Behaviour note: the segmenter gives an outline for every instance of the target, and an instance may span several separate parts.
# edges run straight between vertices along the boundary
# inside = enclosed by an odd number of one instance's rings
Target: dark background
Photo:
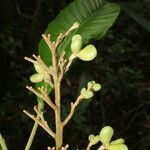
[[[70,145],[70,149],[80,148],[84,150],[88,142],[87,138],[90,133],[98,134],[102,126],[107,125],[111,125],[115,130],[114,138],[124,137],[130,150],[148,150],[150,147],[150,132],[149,99],[150,85],[148,80],[149,78],[149,51],[150,46],[149,31],[150,27],[146,28],[148,22],[144,22],[141,18],[148,21],[150,18],[149,14],[150,6],[149,0],[127,0],[121,5],[128,7],[137,14],[136,18],[127,10],[123,9],[114,25],[103,39],[94,43],[99,51],[97,58],[93,61],[88,63],[78,62],[73,67],[63,83],[62,93],[65,100],[65,104],[69,105],[71,100],[76,97],[78,86],[80,86],[91,79],[101,83],[102,85],[102,90],[90,101],[87,104],[83,103],[76,113],[69,125],[65,129],[65,137],[64,141]],[[34,53],[37,54],[38,43],[47,25],[59,12],[63,8],[73,0],[0,0],[0,72],[0,131],[5,139],[9,149],[14,150],[20,150],[24,149],[26,143],[33,124],[33,123],[28,117],[23,114],[23,109],[27,109],[28,111],[32,111],[32,107],[36,104],[36,98],[24,88],[29,82],[29,76],[34,72],[32,65],[24,61],[23,56],[29,56]],[[33,150],[44,150],[48,145],[52,146],[51,140],[46,133],[39,128],[32,147]],[[49,112],[49,116],[53,117]]]

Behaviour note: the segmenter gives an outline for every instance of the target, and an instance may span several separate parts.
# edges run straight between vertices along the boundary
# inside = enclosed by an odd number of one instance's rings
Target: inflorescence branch
[[[55,138],[55,134],[48,126],[46,121],[43,122],[41,118],[39,119],[36,118],[36,117],[25,110],[23,112],[30,118],[39,124],[48,134],[54,138]],[[40,117],[42,114],[39,116],[40,111],[37,115]]]
[[[71,106],[70,112],[66,118],[63,122],[64,123],[62,123],[64,127],[69,121],[72,117],[74,113],[76,108],[83,99],[82,95],[78,96],[78,97],[74,103],[72,101]]]
[[[40,98],[46,102],[49,106],[55,110],[56,108],[55,104],[53,104],[53,103],[49,96],[48,95],[47,89],[43,87],[44,86],[37,88],[40,90],[41,94],[35,90],[32,86],[26,86],[26,88]]]
[[[42,60],[40,56],[37,56],[33,54],[33,58],[25,57],[25,61],[26,60],[41,68],[42,71],[37,71],[39,70],[35,68],[38,73],[43,75],[44,82],[45,82],[49,84],[53,89],[54,87],[55,95],[55,104],[50,98],[47,89],[42,86],[38,88],[39,92],[31,86],[26,86],[26,88],[38,97],[42,99],[51,108],[55,111],[55,119],[57,120],[60,115],[61,109],[60,111],[61,102],[60,87],[62,78],[63,78],[65,72],[69,70],[70,65],[71,65],[74,58],[72,57],[68,59],[65,58],[65,51],[64,51],[59,55],[57,49],[60,44],[69,33],[73,30],[79,27],[79,23],[75,22],[73,25],[69,30],[64,33],[60,33],[55,42],[51,41],[51,35],[42,34],[42,36],[44,40],[48,46],[50,51],[52,55],[52,64],[51,66],[47,66]],[[24,110],[24,113],[37,123],[50,135],[57,141],[58,140],[57,129],[58,128],[62,126],[62,128],[67,124],[73,115],[76,107],[79,105],[80,101],[85,98],[83,98],[80,94],[74,103],[71,103],[71,107],[70,112],[66,118],[62,123],[60,117],[58,122],[55,123],[60,123],[60,126],[57,126],[56,127],[56,133],[54,133],[48,125],[44,118],[43,113],[40,109],[39,111],[35,105],[34,109],[35,113],[36,111],[37,117]],[[68,146],[67,144],[65,147],[62,147],[62,150],[67,150]],[[53,148],[47,148],[50,150],[55,150],[54,146]],[[56,144],[56,149],[58,149],[58,145],[57,146]]]

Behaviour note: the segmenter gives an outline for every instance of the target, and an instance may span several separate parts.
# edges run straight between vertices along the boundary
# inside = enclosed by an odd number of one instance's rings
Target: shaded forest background
[[[149,73],[149,56],[150,40],[149,36],[150,30],[150,17],[149,12],[150,8],[150,4],[149,0],[121,0],[122,11],[114,25],[103,39],[94,43],[99,51],[98,57],[93,61],[89,63],[77,62],[72,68],[63,83],[62,93],[65,100],[65,104],[69,106],[71,100],[75,99],[78,89],[88,81],[92,79],[102,84],[102,89],[92,100],[87,103],[83,103],[76,113],[70,124],[66,127],[65,134],[65,143],[69,144],[71,150],[78,148],[84,150],[85,146],[88,142],[87,138],[90,133],[98,133],[101,127],[105,125],[111,125],[115,130],[115,137],[124,137],[130,150],[146,150],[150,149],[150,119],[149,110],[150,106],[149,95],[150,90]],[[22,112],[24,108],[31,111],[36,102],[36,98],[24,88],[29,82],[29,77],[34,71],[33,66],[24,60],[24,56],[29,56],[34,53],[37,54],[38,45],[41,35],[44,31],[48,23],[59,13],[61,9],[67,6],[72,0],[0,0],[0,69],[0,131],[5,139],[9,149],[14,150],[20,150],[24,149],[26,143],[32,127],[34,123]],[[46,133],[39,128],[32,147],[33,150],[39,150],[46,149],[47,145],[52,145],[51,140]],[[50,113],[46,112],[48,116],[54,117]],[[68,108],[63,106],[65,110]],[[114,0],[112,2],[118,2]]]

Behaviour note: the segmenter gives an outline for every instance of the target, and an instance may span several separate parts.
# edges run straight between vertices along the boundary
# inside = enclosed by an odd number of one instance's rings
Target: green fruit
[[[97,83],[93,85],[93,90],[95,91],[99,91],[101,89],[101,85],[98,83]]]
[[[82,36],[79,34],[75,34],[72,38],[72,42],[76,40],[82,40]]]
[[[90,134],[88,138],[89,140],[90,141],[96,137],[92,134]]]
[[[43,68],[38,65],[38,64],[34,64],[34,67],[37,72],[37,73],[42,74],[44,73],[44,70],[42,69]]]
[[[88,88],[91,89],[93,87],[93,83],[92,82],[88,82]]]
[[[91,91],[87,91],[84,96],[86,98],[84,99],[89,99],[93,97],[94,93]]]
[[[77,57],[82,60],[85,61],[89,61],[93,60],[96,56],[97,55],[97,51],[94,45],[89,45],[87,46],[78,53]]]
[[[120,138],[118,139],[113,141],[109,144],[124,144],[125,142],[126,141],[122,138]]]
[[[73,53],[77,53],[81,50],[83,42],[82,43],[82,39],[81,35],[77,34],[72,37],[71,49]]]
[[[128,150],[128,147],[124,144],[116,144],[114,145],[110,145],[108,148],[108,150]]]
[[[44,77],[43,75],[37,73],[33,74],[30,78],[30,81],[34,83],[40,82],[43,81]]]
[[[81,93],[82,96],[85,97],[87,90],[84,88],[82,88],[80,93]]]
[[[107,143],[108,145],[110,141],[114,133],[114,132],[113,128],[109,126],[106,126],[102,128],[100,132],[100,138],[102,143],[106,145]]]
[[[91,81],[93,85],[97,83],[95,81]]]

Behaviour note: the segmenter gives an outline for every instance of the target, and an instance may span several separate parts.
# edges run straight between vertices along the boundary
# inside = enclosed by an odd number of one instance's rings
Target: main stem
[[[57,109],[55,111],[55,118],[56,134],[55,138],[56,146],[56,150],[60,150],[62,146],[63,142],[63,128],[61,120],[61,100],[60,87],[60,83],[61,85],[58,75],[58,70],[57,57],[55,52],[57,51],[53,51],[52,63],[53,65],[53,74],[54,72],[53,76],[55,91],[55,102]]]

